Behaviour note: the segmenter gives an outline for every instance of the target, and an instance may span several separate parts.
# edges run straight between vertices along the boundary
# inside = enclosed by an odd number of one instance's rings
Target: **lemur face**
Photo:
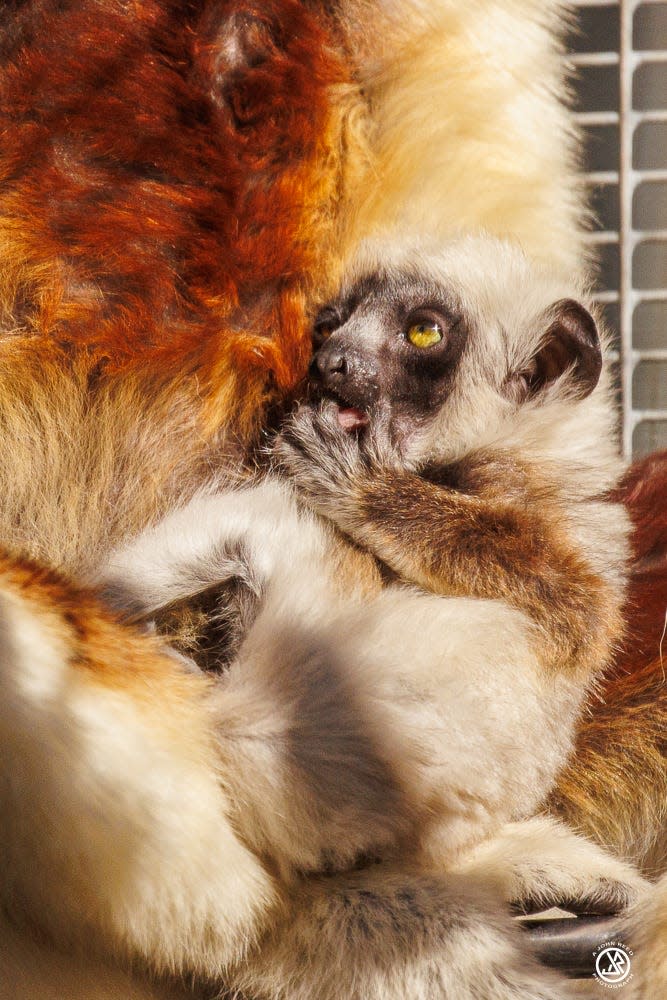
[[[370,423],[405,454],[436,427],[446,448],[469,448],[508,419],[515,420],[526,403],[532,404],[519,418],[524,422],[534,418],[537,402],[540,409],[561,401],[577,402],[594,392],[602,369],[601,345],[594,320],[584,307],[572,298],[557,298],[563,284],[529,265],[518,251],[493,240],[467,240],[437,254],[405,254],[407,260],[366,270],[318,313],[313,327],[314,355],[310,369],[311,398],[334,410],[340,427],[361,434]]]
[[[377,415],[388,418],[395,431],[406,425],[418,425],[440,408],[450,392],[468,335],[467,325],[461,311],[443,289],[434,284],[395,272],[365,278],[348,293],[324,307],[316,317],[313,337],[315,352],[310,369],[310,384],[315,396],[327,398],[337,405],[339,423],[348,430],[359,430]]]

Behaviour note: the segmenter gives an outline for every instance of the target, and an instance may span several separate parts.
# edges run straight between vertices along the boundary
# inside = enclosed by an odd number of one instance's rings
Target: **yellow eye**
[[[442,329],[438,323],[434,322],[423,322],[412,325],[408,328],[406,336],[410,343],[417,348],[427,348],[432,346],[441,341],[443,337]]]

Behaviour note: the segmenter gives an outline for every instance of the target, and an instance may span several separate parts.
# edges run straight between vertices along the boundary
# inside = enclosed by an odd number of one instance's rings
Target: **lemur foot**
[[[475,848],[457,870],[489,876],[499,887],[504,899],[519,913],[533,913],[553,907],[559,907],[578,914],[612,915],[623,911],[648,890],[649,884],[632,866],[606,853],[599,847],[555,820],[547,817],[537,817],[527,821],[508,824],[499,835]]]

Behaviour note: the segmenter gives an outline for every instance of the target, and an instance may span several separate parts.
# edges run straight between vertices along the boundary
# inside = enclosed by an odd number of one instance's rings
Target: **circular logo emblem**
[[[624,983],[630,976],[632,951],[624,946],[614,942],[605,942],[604,946],[596,953],[595,967],[596,971],[595,975],[601,983],[612,987]]]

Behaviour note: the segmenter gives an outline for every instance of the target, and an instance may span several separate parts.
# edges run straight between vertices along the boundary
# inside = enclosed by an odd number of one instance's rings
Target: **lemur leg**
[[[204,676],[188,674],[154,639],[118,622],[94,597],[49,570],[4,556],[0,561],[0,835],[3,857],[0,873],[0,908],[18,924],[23,920],[66,947],[84,948],[87,955],[111,951],[122,959],[141,960],[160,970],[216,972],[257,935],[265,911],[275,898],[274,880],[232,827],[230,799],[216,765],[215,718],[207,702],[212,685]]]
[[[0,561],[0,839],[10,881],[0,879],[0,906],[16,920],[40,920],[40,932],[67,947],[84,947],[87,954],[114,952],[121,960],[147,962],[155,969],[222,981],[226,970],[263,932],[284,885],[292,883],[299,870],[349,865],[366,852],[392,847],[413,830],[415,810],[409,779],[416,765],[410,742],[391,730],[381,704],[371,698],[366,684],[298,619],[298,610],[286,603],[298,620],[259,619],[241,661],[217,680],[186,672],[158,638],[121,623],[90,593],[41,567],[6,557]]]
[[[296,887],[289,900],[286,916],[231,976],[231,985],[259,1000],[421,1000],[570,1000],[569,983],[537,964],[506,909],[480,882],[470,878],[409,871],[383,863],[357,872],[307,880]]]
[[[498,601],[440,597],[393,585],[373,600],[341,611],[320,634],[320,642],[331,647],[339,661],[353,666],[355,679],[368,691],[369,703],[380,706],[391,731],[414,748],[418,762],[411,787],[428,809],[433,822],[422,819],[422,841],[433,835],[444,858],[494,832],[505,822],[532,815],[540,805],[569,752],[582,697],[579,683],[568,675],[554,675],[543,668],[535,650],[533,634],[525,617]],[[253,643],[254,628],[247,639]]]
[[[570,677],[550,676],[539,664],[524,617],[499,602],[436,597],[403,587],[390,587],[370,602],[349,602],[313,628],[302,619],[300,596],[268,587],[263,605],[234,663],[218,685],[227,700],[236,692],[255,707],[259,730],[267,734],[267,747],[259,756],[256,745],[225,746],[230,721],[219,727],[222,753],[232,755],[234,772],[248,775],[242,785],[255,789],[262,818],[257,818],[240,802],[236,821],[254,847],[285,869],[314,871],[328,863],[339,868],[359,854],[374,849],[372,827],[360,825],[364,760],[384,762],[386,769],[378,781],[411,815],[410,851],[446,860],[497,832],[505,822],[531,815],[543,800],[569,750],[581,698],[580,688]],[[377,826],[384,839],[374,842],[380,852],[399,848],[407,828],[397,812],[392,827]],[[293,775],[293,795],[287,803],[271,795],[273,774]],[[271,831],[266,841],[252,839],[254,831]],[[376,823],[383,816],[380,797]]]

